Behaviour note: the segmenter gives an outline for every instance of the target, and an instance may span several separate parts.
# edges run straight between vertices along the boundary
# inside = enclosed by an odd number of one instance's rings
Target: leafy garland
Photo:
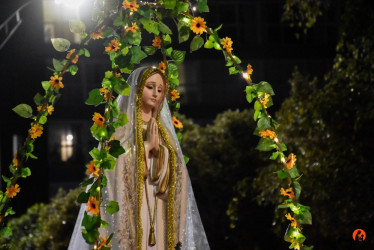
[[[44,95],[37,93],[33,99],[38,108],[35,115],[30,105],[24,104],[17,105],[13,110],[22,117],[32,119],[31,126],[24,144],[18,150],[10,167],[11,177],[1,176],[7,185],[5,192],[0,191],[0,207],[1,235],[10,237],[12,233],[9,227],[4,225],[4,217],[15,213],[9,205],[10,200],[21,190],[17,182],[19,177],[25,178],[31,175],[31,170],[24,165],[29,158],[38,158],[32,154],[35,140],[42,135],[48,117],[54,110],[53,105],[60,96],[60,89],[64,87],[62,77],[67,71],[74,75],[79,71],[76,65],[80,56],[91,56],[85,47],[91,40],[106,39],[105,51],[112,63],[112,71],[107,71],[101,83],[102,87],[90,91],[86,104],[91,105],[105,105],[104,115],[94,112],[91,130],[93,137],[99,141],[99,147],[89,151],[92,159],[86,166],[90,178],[80,185],[84,187],[91,185],[87,191],[81,193],[77,199],[79,203],[86,203],[87,207],[82,223],[84,227],[82,234],[87,243],[94,245],[95,249],[110,249],[110,242],[113,235],[100,236],[99,227],[108,227],[108,222],[103,221],[100,216],[103,189],[107,183],[105,172],[114,169],[117,156],[125,152],[119,141],[113,137],[115,130],[128,122],[126,114],[120,114],[114,95],[129,95],[130,87],[121,74],[130,74],[134,67],[147,57],[153,55],[159,50],[163,58],[158,67],[167,74],[171,85],[169,104],[172,111],[178,110],[180,105],[178,101],[179,94],[175,88],[179,85],[177,65],[183,63],[186,51],[172,49],[172,30],[162,21],[167,18],[173,19],[177,26],[179,44],[189,40],[191,31],[195,34],[190,43],[190,53],[201,48],[222,50],[230,74],[241,74],[248,85],[245,90],[248,103],[254,102],[254,121],[258,123],[254,134],[261,138],[256,149],[263,151],[274,151],[269,159],[281,161],[282,169],[276,172],[280,179],[288,179],[288,189],[281,188],[280,194],[288,198],[277,207],[291,210],[293,214],[287,213],[286,217],[290,222],[283,240],[291,243],[290,249],[313,249],[302,244],[306,238],[302,233],[302,224],[312,224],[312,217],[308,207],[299,203],[301,188],[299,180],[301,176],[295,166],[296,156],[291,153],[286,157],[284,153],[287,149],[285,144],[280,142],[277,136],[278,124],[266,110],[273,104],[272,98],[274,91],[268,82],[252,83],[251,77],[253,70],[250,64],[244,71],[241,65],[241,60],[233,54],[233,42],[230,37],[220,38],[218,32],[221,26],[215,29],[208,28],[203,18],[193,16],[195,8],[188,0],[166,0],[155,3],[138,1],[96,0],[93,20],[97,25],[88,36],[84,22],[75,20],[70,22],[70,30],[74,33],[80,34],[83,40],[78,48],[69,50],[71,42],[62,38],[52,39],[53,47],[60,52],[68,52],[64,60],[53,59],[53,73],[49,81],[43,81],[42,86],[45,91]],[[110,201],[105,207],[105,211],[111,215],[119,211],[118,201]],[[145,31],[154,36],[152,44],[141,46],[142,35]],[[199,12],[209,12],[206,0],[196,0],[196,5]],[[182,128],[183,124],[173,116],[173,124],[178,129]],[[181,139],[180,131],[177,138]]]

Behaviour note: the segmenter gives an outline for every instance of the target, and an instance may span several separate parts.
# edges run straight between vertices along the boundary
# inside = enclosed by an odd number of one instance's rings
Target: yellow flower
[[[266,131],[260,130],[259,133],[261,136],[262,137],[264,138],[269,137],[271,139],[273,139],[275,136],[275,132],[268,129],[264,130]]]
[[[66,57],[68,59],[70,59],[75,52],[77,50],[73,49],[71,50],[70,50]]]
[[[179,92],[175,89],[174,89],[170,92],[171,96],[171,100],[174,101],[180,98],[180,96]]]
[[[261,104],[265,107],[263,108],[267,108],[267,106],[266,106],[269,100],[270,95],[266,93],[265,94],[264,99],[260,100]]]
[[[249,64],[248,63],[246,72],[249,76],[250,75],[253,73],[253,69],[251,65]]]
[[[30,132],[30,135],[32,139],[36,139],[36,138],[41,136],[43,132],[43,127],[38,124],[34,124],[31,128],[29,134]]]
[[[205,31],[206,31],[207,26],[206,25],[206,21],[205,23],[204,18],[198,17],[194,17],[190,24],[190,29],[196,34],[201,34]]]
[[[47,108],[48,114],[51,115],[53,113],[54,109],[55,108],[51,105],[48,105]]]
[[[91,215],[98,215],[99,213],[99,203],[95,197],[91,196],[90,197],[88,203],[86,203],[87,207],[87,212],[91,213]]]
[[[100,243],[98,247],[98,249],[100,249],[104,246],[110,247],[111,245],[111,243],[107,243],[108,237],[107,235],[105,238],[104,238],[100,236],[99,239],[100,237]]]
[[[174,127],[179,129],[183,128],[183,124],[177,119],[176,118],[174,115],[172,118],[173,125],[176,126]]]
[[[295,228],[297,227],[297,223],[295,219],[289,214],[291,213],[289,213],[285,215],[286,219],[291,221],[291,226]]]
[[[106,48],[105,46],[105,51],[108,52],[112,51],[116,52],[119,48],[119,43],[117,39],[116,38],[112,40],[111,40],[108,46]]]
[[[18,184],[14,184],[16,185],[11,185],[10,187],[6,188],[6,195],[8,198],[12,198],[16,196],[19,191],[20,193],[20,189]]]
[[[288,157],[287,162],[284,164],[286,164],[286,168],[289,170],[292,169],[295,164],[296,160],[296,154],[295,156],[292,152]]]
[[[289,189],[284,190],[284,188],[281,188],[280,193],[281,191],[281,195],[288,196],[292,199],[295,197],[294,193],[292,188],[287,188]]]
[[[160,36],[156,36],[154,40],[153,38],[153,41],[152,46],[153,46],[159,49],[161,48],[161,40]]]
[[[132,23],[132,26],[125,29],[125,33],[129,32],[130,31],[135,34],[136,32],[139,28],[136,23]]]
[[[110,95],[110,91],[104,88],[100,88],[99,92],[104,94],[104,98],[107,102],[108,101],[111,99],[115,99],[113,98],[115,97]]]
[[[160,62],[160,63],[158,67],[164,74],[165,72],[165,71],[167,67],[167,66],[164,62]]]
[[[17,151],[14,155],[14,157],[12,163],[13,166],[18,167],[19,161],[18,163]]]
[[[78,61],[79,55],[76,54],[74,58],[71,60],[73,64],[76,64]]]
[[[115,77],[119,78],[120,77],[122,76],[121,73],[115,73]]]
[[[136,2],[136,0],[134,0],[130,2],[126,0],[123,3],[123,7],[126,11],[126,9],[130,9],[130,11],[137,11],[139,7],[139,6]]]
[[[97,31],[90,34],[91,38],[95,40],[98,39],[103,38],[103,33],[102,29],[98,29]]]
[[[62,77],[57,76],[59,75],[53,75],[55,76],[51,76],[50,79],[49,84],[55,88],[55,89],[59,89],[64,87],[63,83],[62,82]]]
[[[232,38],[227,37],[225,38],[223,38],[221,42],[221,44],[225,50],[229,53],[233,50],[232,46],[233,42],[231,39]]]
[[[89,175],[93,174],[93,177],[97,178],[98,176],[99,178],[99,168],[95,165],[94,161],[90,161],[90,162],[91,163],[87,164],[86,165],[87,170],[86,171]]]
[[[98,126],[103,128],[105,125],[105,118],[100,114],[96,112],[95,112],[93,116],[93,119],[91,119],[95,122],[93,123]]]

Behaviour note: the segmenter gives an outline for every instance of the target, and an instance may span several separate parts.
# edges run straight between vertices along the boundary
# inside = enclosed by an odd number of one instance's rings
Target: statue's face
[[[153,110],[159,106],[164,96],[165,92],[165,85],[162,76],[158,73],[156,73],[152,75],[146,80],[143,90],[142,97],[142,103],[143,109],[151,109]]]

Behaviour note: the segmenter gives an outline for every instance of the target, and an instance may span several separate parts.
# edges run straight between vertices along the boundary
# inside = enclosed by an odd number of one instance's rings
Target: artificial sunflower
[[[88,203],[86,203],[87,208],[87,212],[91,213],[91,215],[98,215],[99,213],[99,203],[97,199],[95,197],[91,196],[90,197]]]
[[[57,76],[59,75],[53,75],[55,76],[51,76],[50,79],[49,84],[55,88],[55,89],[59,89],[64,87],[63,83],[62,82],[62,77]]]
[[[136,23],[132,23],[132,26],[125,29],[125,33],[129,32],[130,31],[135,34],[139,28]]]
[[[50,116],[53,112],[54,110],[54,107],[51,105],[48,105],[47,107],[47,111]]]
[[[176,126],[174,127],[179,129],[183,128],[183,124],[177,119],[176,118],[174,115],[172,118],[173,125]]]
[[[11,186],[6,188],[6,196],[9,198],[13,198],[18,194],[16,193],[20,192],[20,189],[18,184],[14,184],[16,185],[11,185]]]
[[[103,33],[102,29],[98,29],[97,31],[90,34],[91,38],[95,40],[98,39],[103,38]]]
[[[273,139],[275,136],[275,132],[268,129],[264,130],[265,131],[261,130],[259,132],[260,136],[264,138],[269,137],[271,139]]]
[[[288,196],[292,199],[295,197],[294,193],[292,188],[287,188],[289,189],[284,190],[284,188],[281,188],[280,193],[281,191],[281,195]]]
[[[17,151],[14,155],[13,159],[12,164],[14,167],[18,167],[19,163],[18,160]]]
[[[105,125],[105,118],[100,114],[96,112],[95,112],[93,116],[93,119],[91,119],[95,122],[93,123],[98,126],[103,128]]]
[[[100,236],[99,239],[100,237],[100,243],[98,247],[100,250],[100,248],[105,246],[110,247],[111,245],[110,241],[109,243],[107,243],[108,239],[108,236],[107,236],[104,238]]]
[[[71,49],[67,55],[66,54],[66,59],[70,59],[75,52],[77,50],[73,49],[72,50]]]
[[[74,64],[76,64],[78,61],[79,57],[80,56],[76,54],[75,57],[70,61]]]
[[[288,157],[286,164],[286,167],[288,170],[292,169],[295,164],[296,160],[296,154],[295,156],[292,152]]]
[[[269,99],[270,95],[266,93],[265,94],[265,95],[263,99],[259,101],[261,102],[261,104],[265,107],[263,108],[267,108],[267,104],[269,101]]]
[[[295,219],[289,214],[291,213],[288,213],[284,216],[288,219],[287,220],[291,221],[291,226],[295,228],[297,227],[297,223]]]
[[[232,38],[227,37],[225,38],[223,38],[221,42],[221,46],[222,45],[225,50],[226,48],[226,52],[231,53],[232,49],[233,50],[232,46],[233,42],[231,39]]]
[[[160,62],[160,63],[158,67],[164,74],[165,72],[165,71],[167,67],[167,66],[164,62]]]
[[[112,51],[116,52],[119,48],[119,43],[117,39],[116,38],[112,40],[111,40],[107,47],[105,47],[105,51],[108,52]]]
[[[87,168],[86,172],[90,175],[92,174],[94,178],[100,177],[99,176],[99,168],[95,165],[94,161],[90,161],[90,163],[88,164],[86,164],[86,168]]]
[[[170,92],[171,96],[171,100],[174,101],[175,101],[180,98],[180,93],[175,89],[174,89]]]
[[[100,93],[104,94],[104,98],[106,101],[110,101],[110,99],[114,99],[114,96],[111,96],[110,91],[104,88],[100,88]]]
[[[251,65],[249,64],[248,63],[246,72],[249,76],[250,75],[253,73],[253,69]]]
[[[36,138],[41,136],[43,132],[43,128],[42,126],[38,124],[34,124],[31,128],[29,132],[32,139],[36,139]]]
[[[160,36],[156,36],[154,40],[153,38],[153,41],[152,46],[153,46],[159,49],[161,48],[161,41],[162,43]]]
[[[190,24],[190,29],[196,34],[201,34],[206,31],[207,26],[206,25],[206,21],[205,23],[204,18],[198,17],[194,17],[196,18],[193,18]]]
[[[126,11],[126,9],[130,9],[130,11],[137,11],[139,7],[139,6],[136,2],[136,0],[134,0],[130,2],[126,0],[123,3],[123,7]]]

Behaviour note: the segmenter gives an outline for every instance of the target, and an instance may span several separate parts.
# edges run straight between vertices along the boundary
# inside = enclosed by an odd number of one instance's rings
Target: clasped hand
[[[151,152],[152,156],[156,156],[158,155],[159,147],[159,143],[158,126],[156,121],[155,118],[152,117],[148,126],[146,135],[146,139],[145,143],[147,146],[148,153],[149,152]]]

